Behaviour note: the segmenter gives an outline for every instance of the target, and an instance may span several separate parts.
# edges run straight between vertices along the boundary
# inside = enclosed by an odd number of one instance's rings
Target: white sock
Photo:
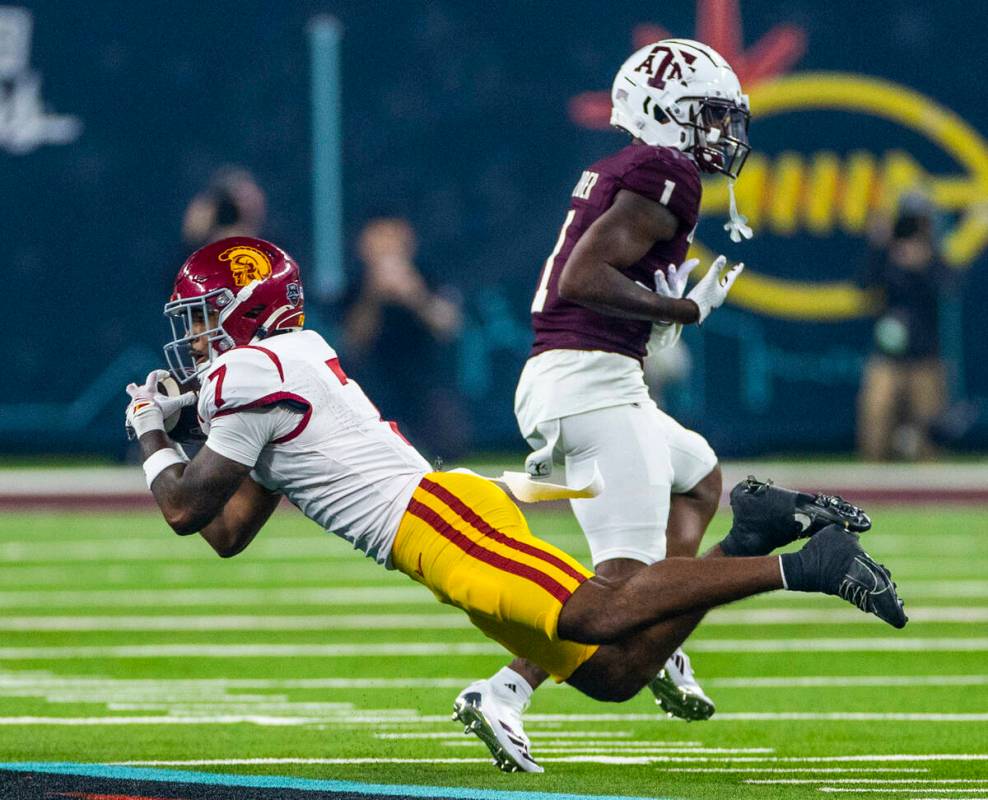
[[[533,688],[520,674],[508,667],[504,667],[491,677],[490,681],[498,691],[499,696],[510,701],[519,708],[527,705],[533,693]]]

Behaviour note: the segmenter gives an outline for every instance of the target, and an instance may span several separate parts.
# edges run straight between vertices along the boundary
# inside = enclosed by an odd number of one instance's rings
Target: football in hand
[[[165,431],[171,439],[179,443],[200,441],[204,441],[205,437],[200,427],[195,403],[184,407],[165,418],[163,422]],[[177,381],[170,375],[158,382],[157,388],[158,392],[169,397],[176,397],[184,393]]]

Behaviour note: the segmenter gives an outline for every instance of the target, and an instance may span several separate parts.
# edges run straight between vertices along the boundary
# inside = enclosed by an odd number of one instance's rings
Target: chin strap
[[[738,243],[745,239],[750,239],[754,236],[751,227],[747,225],[747,218],[738,212],[734,188],[734,179],[729,177],[728,182],[729,206],[729,213],[730,219],[724,226],[724,230],[728,231],[733,242]]]

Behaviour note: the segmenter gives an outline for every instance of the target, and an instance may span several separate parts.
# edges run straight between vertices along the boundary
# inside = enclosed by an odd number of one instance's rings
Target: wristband
[[[147,484],[150,490],[152,484],[162,471],[175,464],[184,464],[186,462],[178,452],[172,448],[166,447],[156,451],[147,458],[143,463],[143,467]]]
[[[155,430],[159,430],[164,431],[164,420],[162,410],[152,401],[143,401],[147,405],[140,405],[136,413],[132,410],[129,416],[129,421],[135,432],[136,438],[140,438],[145,433]],[[138,405],[136,400],[133,405]]]

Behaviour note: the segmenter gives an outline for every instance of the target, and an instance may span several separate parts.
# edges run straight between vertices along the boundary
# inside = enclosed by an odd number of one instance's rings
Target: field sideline
[[[4,512],[0,521],[0,762],[77,762],[226,773],[535,792],[689,798],[809,798],[837,794],[863,798],[988,797],[988,509],[874,508],[875,528],[865,547],[893,570],[913,621],[900,633],[834,599],[776,593],[713,612],[688,647],[719,712],[709,723],[688,724],[664,719],[646,694],[620,706],[595,703],[562,686],[539,691],[528,717],[534,752],[546,767],[545,775],[502,775],[489,766],[484,748],[447,719],[458,688],[505,662],[499,648],[400,574],[385,572],[291,511],[280,512],[246,553],[223,562],[201,540],[176,538],[153,513]],[[585,560],[587,550],[569,513],[530,511],[533,530]],[[725,532],[726,514],[712,525],[712,540]]]

